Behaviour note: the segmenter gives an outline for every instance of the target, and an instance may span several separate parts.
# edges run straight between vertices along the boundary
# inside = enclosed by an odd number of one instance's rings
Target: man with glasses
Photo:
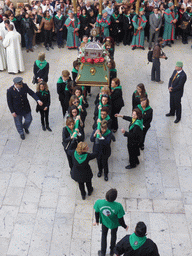
[[[29,127],[32,121],[32,118],[30,105],[28,100],[27,95],[28,94],[35,99],[40,106],[44,105],[43,104],[39,99],[35,93],[35,92],[30,89],[27,85],[27,84],[23,83],[23,78],[21,77],[15,77],[13,80],[14,84],[7,91],[7,100],[8,106],[12,115],[14,118],[15,125],[19,134],[20,134],[21,139],[24,140],[25,139],[24,130],[26,134],[29,134]],[[23,117],[25,119],[24,124],[22,121]]]

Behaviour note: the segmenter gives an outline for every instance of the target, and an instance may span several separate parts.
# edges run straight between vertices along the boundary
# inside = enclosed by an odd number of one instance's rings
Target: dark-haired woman
[[[144,98],[145,96],[147,99],[147,95],[144,84],[141,83],[137,85],[137,87],[132,96],[132,109],[138,108],[137,107],[137,105],[141,104],[140,103],[140,98]]]
[[[101,110],[101,116],[100,120],[97,116],[95,120],[92,128],[95,130],[97,127],[97,125],[98,123],[104,121],[102,120],[106,120],[107,121],[108,129],[111,130],[112,120],[109,115],[108,112],[109,114],[109,108],[107,107],[102,107]]]
[[[89,35],[89,30],[90,32],[89,28],[88,17],[86,8],[85,7],[82,9],[82,13],[79,18],[80,22],[80,30],[79,30],[81,41],[84,35],[90,36]]]
[[[122,93],[122,88],[120,84],[120,80],[117,78],[113,78],[111,84],[111,94],[112,110],[111,114],[112,122],[112,127],[114,134],[118,129],[118,121],[116,116],[115,118],[115,114],[120,113],[121,110],[124,105],[124,103]]]
[[[101,96],[101,102],[96,104],[94,114],[94,119],[93,117],[94,121],[96,117],[98,117],[99,108],[106,107],[110,108],[109,109],[109,116],[111,116],[111,111],[112,107],[110,103],[109,104],[109,99],[108,95],[104,94]]]
[[[83,140],[83,137],[81,133],[81,129],[79,128],[80,129],[75,128],[75,122],[73,118],[72,117],[68,117],[66,121],[66,125],[63,129],[62,134],[62,144],[66,153],[69,164],[70,169],[72,169],[73,165],[72,161],[72,157],[69,155],[67,153],[68,148],[71,143],[72,143],[71,150],[74,149],[76,149],[77,145],[77,143]]]
[[[109,86],[110,84],[110,90],[111,88],[111,83],[112,79],[117,77],[117,73],[115,61],[114,60],[110,60],[107,65],[109,69],[110,79]]]
[[[72,117],[74,119],[75,123],[75,125],[78,121],[79,119],[79,126],[76,128],[79,128],[80,126],[81,130],[81,131],[83,138],[84,141],[84,124],[79,113],[79,108],[78,110],[77,106],[73,105],[69,108],[69,117]]]
[[[124,34],[123,39],[123,44],[125,45],[129,45],[131,44],[133,31],[132,18],[133,18],[131,14],[131,8],[129,7],[130,8],[126,9],[124,14],[123,15],[123,30]]]
[[[143,117],[143,136],[142,140],[140,144],[140,149],[143,150],[144,150],[144,143],[146,134],[149,129],[151,125],[150,124],[152,120],[153,116],[153,110],[150,106],[149,104],[149,100],[146,98],[141,98],[140,100],[141,104],[137,106],[139,107],[138,108],[142,111]]]
[[[143,125],[142,114],[141,110],[137,108],[132,111],[132,117],[128,116],[124,116],[119,114],[114,115],[117,117],[121,117],[125,120],[130,122],[129,128],[129,132],[125,131],[125,129],[121,129],[121,130],[125,137],[127,137],[127,145],[129,157],[129,162],[131,163],[124,168],[129,169],[135,168],[139,163],[139,161],[138,157],[140,154],[139,146],[142,140],[143,132]]]

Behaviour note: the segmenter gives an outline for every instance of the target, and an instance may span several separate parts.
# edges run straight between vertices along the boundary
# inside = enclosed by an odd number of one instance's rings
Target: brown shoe
[[[33,52],[33,49],[29,49],[29,51]]]
[[[149,47],[148,50],[151,50],[151,47]]]
[[[160,84],[163,84],[165,82],[163,81],[160,81],[156,83]]]
[[[27,49],[26,52],[29,52],[29,49]]]

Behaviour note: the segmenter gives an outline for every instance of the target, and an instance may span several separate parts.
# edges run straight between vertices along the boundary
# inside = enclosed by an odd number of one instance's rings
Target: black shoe
[[[106,175],[108,174],[104,175],[104,180],[107,181],[108,181],[108,175]]]
[[[124,168],[127,169],[131,169],[137,167],[135,166],[128,165]]]
[[[24,129],[26,134],[29,134],[29,130],[26,128]]]
[[[45,47],[47,51],[49,51],[49,47]]]
[[[174,116],[174,114],[168,113],[164,116],[168,117],[171,116]]]
[[[144,150],[144,145],[140,146],[140,149],[143,150]]]
[[[42,130],[45,131],[46,131],[46,128],[43,124],[42,126]]]
[[[61,48],[64,48],[64,45],[61,45]]]
[[[22,140],[25,140],[25,135],[23,134],[21,134],[20,137]]]
[[[54,47],[52,46],[49,47],[52,49],[54,49]]]
[[[136,46],[132,47],[132,50],[135,50],[136,48]]]
[[[176,123],[180,122],[180,119],[177,119],[173,122]]]
[[[105,254],[101,252],[101,250],[98,251],[98,256],[105,256]]]
[[[86,194],[84,195],[82,195],[82,200],[85,200],[86,196]]]
[[[91,195],[93,191],[93,186],[91,190],[91,191],[88,192],[88,196],[92,196]]]
[[[119,43],[116,43],[117,46],[119,46]]]
[[[172,47],[171,44],[168,44],[169,47]]]
[[[45,128],[50,132],[52,132],[51,128],[48,126]]]
[[[100,177],[102,176],[102,172],[98,172],[97,177],[101,178]]]
[[[59,46],[58,44],[58,48],[61,48],[60,44]]]

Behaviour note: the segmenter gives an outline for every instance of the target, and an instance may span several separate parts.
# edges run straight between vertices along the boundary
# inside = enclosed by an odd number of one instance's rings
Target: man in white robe
[[[5,50],[3,46],[3,39],[2,32],[0,29],[0,71],[2,71],[6,69],[6,61],[5,54]]]
[[[0,27],[1,35],[3,38],[3,40],[8,32],[8,29],[7,28],[9,24],[13,25],[13,29],[14,33],[16,31],[15,26],[13,22],[9,21],[8,16],[7,14],[3,14],[2,17],[3,15],[3,20],[0,24]]]
[[[23,72],[24,70],[24,64],[22,52],[21,47],[21,36],[18,32],[14,32],[13,29],[13,25],[9,25],[8,28],[8,33],[3,41],[3,45],[6,49],[6,57],[7,61],[8,73],[14,73]]]

